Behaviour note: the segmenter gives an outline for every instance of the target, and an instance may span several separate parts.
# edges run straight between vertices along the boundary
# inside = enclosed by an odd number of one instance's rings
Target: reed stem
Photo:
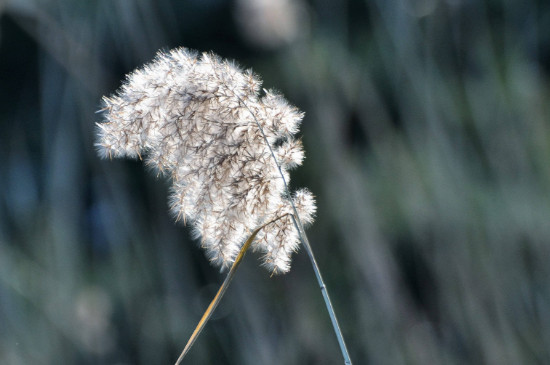
[[[238,255],[232,265],[230,270],[216,295],[210,303],[189,339],[184,349],[175,364],[176,365],[180,365],[182,361],[189,351],[204,328],[206,324],[214,312],[220,302],[236,273],[236,271],[250,246],[261,229],[274,222],[282,218],[287,215],[283,215],[276,218],[255,229],[243,245]]]
[[[346,365],[351,365],[352,362],[341,330],[325,284],[308,239],[303,226],[300,220],[298,212],[294,203],[291,198],[289,188],[281,167],[269,142],[261,125],[254,114],[243,101],[239,96],[234,93],[235,96],[245,108],[249,111],[256,123],[270,151],[272,157],[277,167],[284,184],[285,192],[288,196],[290,202],[294,213],[292,216],[293,221],[298,233],[303,246],[307,253],[311,263],[327,308],[333,327],[335,333]]]

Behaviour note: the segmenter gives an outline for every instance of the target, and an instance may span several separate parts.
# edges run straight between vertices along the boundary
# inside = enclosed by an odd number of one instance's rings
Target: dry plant
[[[145,159],[146,163],[159,173],[168,175],[173,183],[171,189],[171,209],[177,219],[190,223],[196,236],[213,264],[222,268],[231,268],[218,293],[208,308],[177,362],[178,365],[194,342],[223,295],[248,247],[261,252],[263,264],[272,274],[285,273],[290,269],[291,256],[302,242],[312,263],[346,363],[351,362],[328,295],[303,227],[312,223],[316,208],[312,194],[304,188],[290,194],[288,187],[289,175],[288,170],[301,164],[304,157],[301,141],[294,138],[304,114],[274,91],[266,90],[260,95],[261,80],[251,71],[243,71],[235,64],[210,53],[198,54],[183,47],[167,52],[160,52],[154,61],[128,75],[124,84],[114,96],[104,98],[105,121],[98,124],[98,138],[97,146],[102,157],[127,157]]]

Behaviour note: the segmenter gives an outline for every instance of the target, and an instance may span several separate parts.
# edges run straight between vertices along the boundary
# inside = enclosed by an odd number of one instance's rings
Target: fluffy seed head
[[[207,52],[201,55],[183,48],[167,52],[160,52],[153,62],[128,75],[123,85],[115,95],[103,99],[105,120],[98,124],[98,151],[102,157],[143,157],[148,165],[170,177],[172,181],[170,205],[176,219],[191,222],[196,237],[200,239],[211,261],[218,266],[226,267],[232,264],[246,238],[254,228],[285,214],[292,214],[291,198],[303,223],[312,223],[316,207],[312,194],[303,188],[290,196],[285,193],[285,185],[266,140],[270,144],[287,182],[289,177],[288,170],[301,164],[304,157],[301,141],[295,139],[303,114],[277,93],[267,90],[260,96],[261,80],[251,71],[243,71],[233,63]],[[271,272],[280,273],[290,269],[290,255],[298,248],[299,238],[290,216],[286,215],[260,232],[253,248],[263,253],[264,264]]]

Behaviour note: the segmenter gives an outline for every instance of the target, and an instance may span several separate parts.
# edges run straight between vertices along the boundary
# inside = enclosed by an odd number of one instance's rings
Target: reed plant
[[[123,85],[115,95],[104,98],[104,121],[97,124],[98,138],[96,145],[101,156],[107,158],[126,157],[143,159],[158,175],[166,175],[172,182],[170,200],[171,209],[176,219],[190,224],[212,264],[223,270],[230,268],[226,278],[192,335],[176,364],[180,363],[192,346],[224,294],[248,248],[262,253],[262,263],[273,275],[290,271],[291,257],[301,242],[312,264],[346,364],[352,364],[325,285],[305,232],[305,227],[313,222],[316,209],[314,197],[306,188],[291,192],[288,185],[290,177],[289,170],[301,164],[304,158],[302,143],[295,137],[304,114],[288,103],[283,96],[272,90],[261,90],[261,79],[250,70],[245,71],[235,64],[210,53],[201,54],[181,47],[168,52],[159,52],[154,61],[128,75]]]

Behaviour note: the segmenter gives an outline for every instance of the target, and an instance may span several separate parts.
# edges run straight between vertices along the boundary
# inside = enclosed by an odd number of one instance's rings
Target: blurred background
[[[167,204],[169,182],[152,174],[137,160],[99,160],[94,147],[94,124],[101,120],[101,97],[115,92],[125,74],[151,60],[158,50],[183,46],[231,58],[261,75],[267,88],[277,88],[306,114],[301,133],[307,157],[303,166],[292,173],[292,186],[308,186],[318,198],[318,218],[308,232],[355,364],[550,364],[550,2],[541,0],[243,0],[133,1],[3,0],[0,5],[0,364],[173,364],[224,277],[209,263],[186,227],[174,223]],[[248,254],[225,298],[189,355],[188,364],[335,364],[344,363],[307,256],[303,250],[295,254],[290,274],[272,277],[259,264],[258,255]]]

